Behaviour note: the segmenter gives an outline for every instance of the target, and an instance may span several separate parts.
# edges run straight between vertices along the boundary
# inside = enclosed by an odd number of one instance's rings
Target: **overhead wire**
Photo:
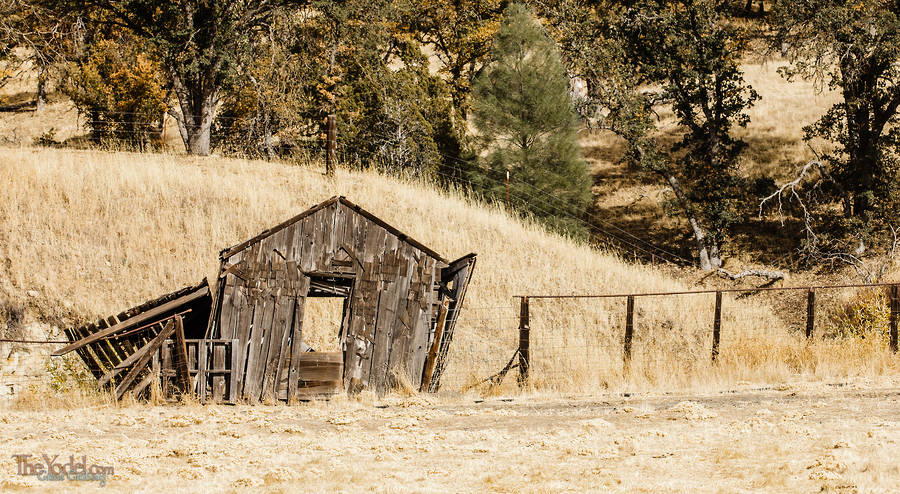
[[[586,208],[574,207],[574,210],[597,221],[602,225],[616,230],[633,239],[629,241],[595,224],[589,222],[573,214],[560,205],[555,205],[547,200],[538,198],[532,194],[528,194],[526,198],[538,202],[547,207],[537,209],[544,213],[556,213],[576,221],[588,227],[599,231],[603,234],[638,251],[652,256],[658,253],[664,259],[667,255],[674,261],[692,264],[694,262],[675,253],[651,243],[593,214]],[[530,183],[518,179],[512,183],[525,185],[544,197],[558,201],[562,201],[549,191],[541,189]],[[463,182],[473,185],[471,181],[438,171],[431,171],[454,181]],[[469,163],[464,160],[437,151],[439,155],[449,160],[464,164]],[[489,176],[483,176],[488,180],[501,186],[507,185],[506,183]],[[459,172],[466,172],[461,168],[449,165],[448,167]],[[392,139],[393,137],[374,133],[377,137]],[[646,249],[634,244],[634,242],[644,245]]]

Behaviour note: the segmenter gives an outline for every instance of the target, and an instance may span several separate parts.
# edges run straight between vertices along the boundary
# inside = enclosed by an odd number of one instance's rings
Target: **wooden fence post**
[[[892,285],[890,292],[890,347],[893,352],[898,352],[898,318],[900,311],[900,285]]]
[[[336,158],[336,117],[333,113],[327,116],[327,129],[326,152],[326,176],[334,176]]]
[[[811,338],[813,334],[815,325],[815,288],[810,288],[808,292],[807,319],[806,334],[806,338]]]
[[[722,299],[722,292],[717,290],[715,301],[715,310],[713,331],[712,354],[712,362],[716,362],[719,354],[719,349],[721,325]]]
[[[627,298],[625,335],[624,340],[624,362],[625,372],[627,375],[632,354],[633,325],[634,317],[634,296],[630,294]]]
[[[526,385],[529,377],[530,357],[529,346],[530,348],[530,332],[529,309],[529,303],[528,298],[523,296],[521,299],[520,308],[519,339],[518,353],[519,357],[519,376],[518,383],[520,387]]]
[[[197,394],[201,404],[205,404],[208,397],[207,381],[208,377],[207,360],[207,353],[210,347],[208,339],[203,339],[199,341],[197,354],[198,362],[197,383]],[[236,372],[233,368],[232,373],[232,378]]]

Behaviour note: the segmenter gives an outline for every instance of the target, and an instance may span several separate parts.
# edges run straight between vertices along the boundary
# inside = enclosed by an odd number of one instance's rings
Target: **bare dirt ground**
[[[148,406],[39,411],[5,411],[0,417],[0,441],[4,453],[0,463],[0,492],[15,492],[107,490],[126,492],[361,492],[807,492],[900,492],[900,387],[802,385],[688,396],[660,395],[583,398],[520,396],[514,398],[422,397],[351,400],[343,399],[292,406]],[[87,457],[87,463],[114,466],[115,472],[102,489],[98,482],[44,481],[17,475],[14,454]]]

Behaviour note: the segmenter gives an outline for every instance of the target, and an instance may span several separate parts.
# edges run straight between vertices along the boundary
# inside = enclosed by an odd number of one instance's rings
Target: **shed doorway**
[[[319,296],[315,297],[307,297],[305,304],[304,319],[302,329],[302,336],[304,343],[309,346],[312,351],[319,352],[337,352],[342,350],[340,339],[343,319],[347,298],[338,296]]]
[[[343,351],[342,342],[350,316],[351,308],[349,303],[353,290],[354,280],[353,276],[329,273],[308,273],[309,281],[309,288],[305,298],[305,305],[302,326],[303,341],[308,345],[312,351],[321,352],[336,352]]]
[[[330,395],[338,392],[343,386],[343,357],[342,340],[351,309],[349,302],[353,287],[353,277],[324,273],[305,273],[309,280],[309,288],[303,300],[302,320],[294,321],[295,325],[300,325],[302,343],[297,366],[297,393],[291,394],[301,400]]]

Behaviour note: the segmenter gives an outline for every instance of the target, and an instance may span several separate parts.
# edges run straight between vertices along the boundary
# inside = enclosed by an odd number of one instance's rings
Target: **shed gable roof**
[[[401,240],[443,263],[449,263],[441,255],[392,226],[372,213],[351,202],[343,196],[335,196],[291,218],[262,232],[255,236],[231,247],[222,250],[219,257],[224,260],[249,246],[290,226],[304,218],[330,206],[340,203],[362,216],[375,223],[396,236]]]

